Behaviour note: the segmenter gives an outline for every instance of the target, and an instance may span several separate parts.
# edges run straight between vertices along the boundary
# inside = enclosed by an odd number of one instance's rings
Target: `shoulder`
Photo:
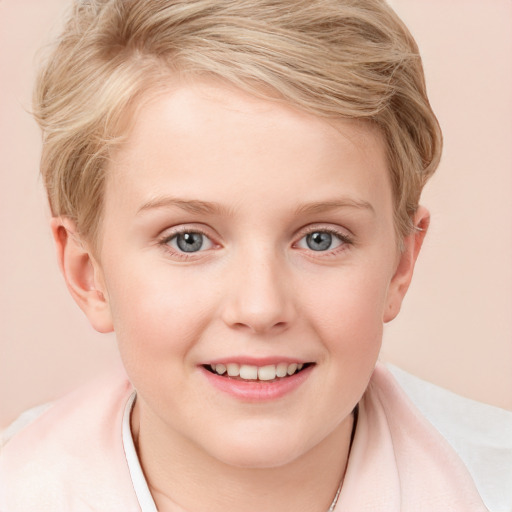
[[[414,405],[451,445],[465,464],[472,476],[479,491],[490,510],[512,510],[512,435],[512,412],[485,404],[463,397],[417,377],[391,365],[386,365]]]
[[[107,377],[98,379],[55,402],[8,441],[0,453],[0,509],[11,512],[40,511],[69,511],[103,510],[138,510],[135,508],[125,508],[127,497],[134,495],[122,445],[122,420],[124,409],[132,388],[124,373],[117,371]]]
[[[379,510],[386,512],[397,509],[421,512],[448,512],[485,511],[486,509],[470,475],[463,463],[448,443],[411,402],[388,370],[383,365],[378,364],[359,406],[359,417],[344,484],[346,492],[339,497],[346,510],[375,510],[374,506],[379,505]]]

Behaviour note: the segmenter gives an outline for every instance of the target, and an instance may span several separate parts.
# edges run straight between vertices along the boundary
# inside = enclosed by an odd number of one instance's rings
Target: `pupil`
[[[332,243],[332,236],[330,233],[322,232],[315,232],[307,235],[306,241],[309,248],[315,251],[323,251],[328,250]]]
[[[195,252],[201,249],[203,242],[203,235],[199,233],[184,233],[177,236],[177,244],[180,249],[185,252]]]

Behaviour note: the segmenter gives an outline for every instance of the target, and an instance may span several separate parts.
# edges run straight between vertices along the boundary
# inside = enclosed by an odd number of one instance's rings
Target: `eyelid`
[[[166,229],[160,237],[159,235],[159,241],[162,242],[170,241],[174,237],[181,234],[188,233],[199,233],[210,239],[212,238],[206,230],[199,226],[195,225],[181,225]]]
[[[329,224],[325,224],[317,223],[318,224],[309,225],[305,227],[300,229],[297,236],[298,239],[301,239],[309,234],[317,232],[326,232],[337,236],[341,239],[348,242],[348,241],[352,242],[355,236],[346,228],[337,227]]]
[[[181,259],[185,259],[197,258],[202,256],[213,248],[218,248],[221,246],[211,234],[211,230],[196,224],[189,224],[187,225],[181,225],[164,230],[163,234],[158,237],[157,244],[174,257]],[[354,244],[354,235],[346,228],[323,224],[313,224],[300,229],[291,247],[297,248],[299,242],[308,235],[317,232],[324,232],[329,233],[337,237],[342,243],[336,248],[324,251],[313,251],[309,249],[299,248],[314,253],[318,257],[335,254],[339,251],[343,251],[349,246]],[[174,237],[184,233],[199,233],[209,240],[212,246],[206,249],[188,253],[177,250],[171,247],[169,243]]]
[[[181,225],[167,229],[157,238],[157,244],[160,246],[169,254],[180,259],[188,259],[200,257],[206,252],[213,248],[221,246],[219,245],[208,231],[200,226],[192,224],[190,225]],[[185,234],[186,233],[199,233],[209,240],[211,247],[201,250],[187,253],[174,249],[169,243],[172,239],[181,234]]]
[[[345,249],[349,246],[354,244],[354,236],[346,229],[323,224],[314,224],[306,227],[300,230],[295,243],[294,241],[293,247],[298,247],[298,243],[310,234],[318,232],[323,232],[331,234],[337,237],[342,243],[341,245],[333,249],[322,251],[312,251],[312,250],[300,247],[298,248],[314,252],[316,256],[322,257],[322,255],[332,254]]]

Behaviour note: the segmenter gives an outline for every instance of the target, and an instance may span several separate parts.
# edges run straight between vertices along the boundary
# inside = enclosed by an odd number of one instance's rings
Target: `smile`
[[[231,361],[206,363],[199,366],[202,374],[210,385],[222,392],[242,402],[260,403],[283,398],[292,393],[307,381],[317,365],[313,362],[284,361],[278,362],[279,358],[274,364],[268,364],[272,361],[262,361],[257,364],[253,364],[257,361],[241,361],[237,362]]]
[[[273,381],[277,379],[287,378],[298,373],[310,365],[312,363],[291,363],[283,362],[275,365],[256,366],[252,365],[233,363],[221,364],[223,363],[205,365],[204,367],[209,371],[218,375],[240,380],[255,381]]]

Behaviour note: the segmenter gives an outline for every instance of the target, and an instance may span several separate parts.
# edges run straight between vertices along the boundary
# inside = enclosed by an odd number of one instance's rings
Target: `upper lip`
[[[249,356],[231,356],[224,358],[217,358],[200,363],[203,365],[227,364],[236,363],[242,365],[247,365],[261,367],[271,365],[276,365],[280,363],[297,364],[304,364],[312,362],[312,361],[295,357],[283,356],[253,357]]]

